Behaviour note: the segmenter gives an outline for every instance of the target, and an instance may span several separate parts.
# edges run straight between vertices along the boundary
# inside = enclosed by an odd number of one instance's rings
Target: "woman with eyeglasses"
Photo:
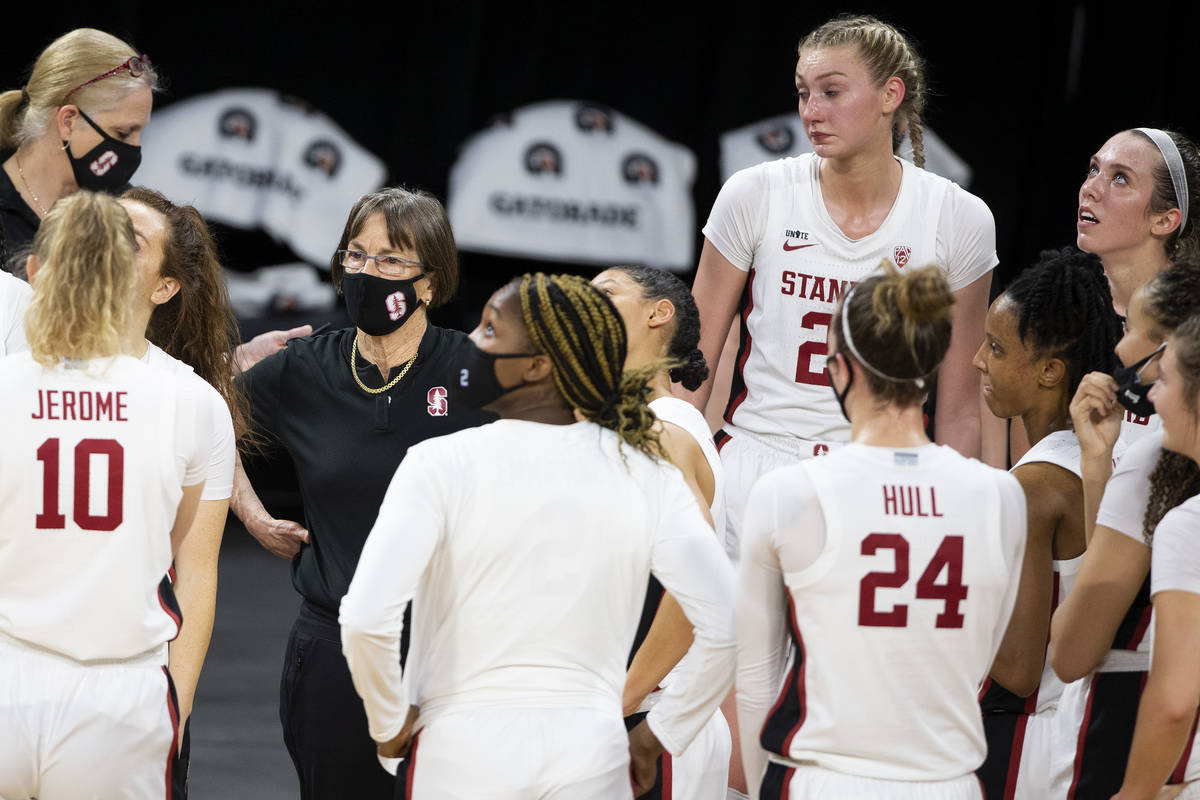
[[[57,200],[81,188],[116,193],[126,187],[141,161],[140,139],[151,113],[153,91],[157,88],[157,76],[149,60],[119,38],[95,29],[81,28],[60,36],[38,56],[23,87],[0,93],[0,159],[4,160],[0,181],[0,256],[5,267],[31,242],[42,219]]]
[[[1115,372],[1120,381],[1098,372],[1086,376],[1071,405],[1072,422],[1080,445],[1087,545],[1073,588],[1052,618],[1049,661],[1058,676],[1069,684],[1062,693],[1055,719],[1060,744],[1053,775],[1077,797],[1109,797],[1119,788],[1132,742],[1135,715],[1150,664],[1150,570],[1154,528],[1167,512],[1200,491],[1200,469],[1190,458],[1164,449],[1161,428],[1132,441],[1114,469],[1112,455],[1121,431],[1123,410],[1144,417],[1154,412],[1147,393],[1159,374],[1163,344],[1176,328],[1200,310],[1200,261],[1183,257],[1134,292],[1128,302],[1125,334],[1115,349],[1125,367]]]
[[[430,324],[426,309],[448,301],[458,286],[458,260],[453,235],[442,204],[426,192],[388,188],[364,195],[352,208],[331,263],[334,285],[342,292],[355,327],[296,341],[244,373],[253,423],[269,449],[286,451],[293,461],[304,508],[305,524],[273,518],[262,506],[243,474],[237,476],[231,506],[250,532],[272,553],[291,560],[293,584],[303,600],[287,646],[280,693],[280,714],[287,746],[297,770],[303,798],[391,798],[394,778],[379,765],[361,699],[355,692],[341,648],[337,612],[394,472],[411,445],[489,421],[493,416],[459,402],[464,392],[480,389],[459,373],[472,349],[466,334]]]

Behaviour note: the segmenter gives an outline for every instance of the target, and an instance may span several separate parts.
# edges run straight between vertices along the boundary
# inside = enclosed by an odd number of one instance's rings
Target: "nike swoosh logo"
[[[800,249],[808,247],[815,246],[816,243],[805,244],[795,245],[789,245],[789,242],[785,241],[783,244],[784,251],[789,252]]]

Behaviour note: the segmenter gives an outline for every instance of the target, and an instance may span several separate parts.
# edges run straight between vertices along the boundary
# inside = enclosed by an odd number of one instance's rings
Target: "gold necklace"
[[[25,187],[34,201],[42,217],[45,217],[47,211],[42,205],[38,197],[24,175],[22,167],[18,148],[16,152],[16,163],[19,175]]]
[[[350,363],[353,377],[360,388],[368,393],[377,395],[386,392],[395,386],[405,375],[414,364],[417,356],[415,355],[406,363],[398,375],[382,387],[378,388],[373,388],[366,386],[357,374],[357,367],[356,354],[359,348],[359,336],[361,335],[356,333],[355,339],[352,345],[352,349]]]

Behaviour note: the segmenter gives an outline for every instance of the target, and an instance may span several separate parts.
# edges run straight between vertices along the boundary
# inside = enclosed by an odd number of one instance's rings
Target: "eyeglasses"
[[[422,276],[428,266],[422,262],[412,261],[395,255],[370,255],[360,250],[338,250],[335,255],[339,258],[342,266],[347,273],[356,273],[362,271],[369,260],[374,260],[379,274],[391,277],[400,277],[414,267],[420,268]]]
[[[127,69],[134,78],[140,77],[151,69],[151,62],[148,56],[144,55],[131,57],[119,65],[73,88],[64,96],[63,103],[77,91],[104,79],[115,75]]]

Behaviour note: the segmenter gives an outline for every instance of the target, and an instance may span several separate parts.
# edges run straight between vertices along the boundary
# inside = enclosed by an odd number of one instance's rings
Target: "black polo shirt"
[[[0,267],[7,271],[13,271],[12,260],[24,254],[25,248],[30,245],[40,225],[40,219],[34,211],[21,197],[17,188],[6,172],[0,168]],[[0,152],[0,163],[6,161],[16,151],[8,150]]]
[[[306,600],[335,614],[353,575],[364,544],[393,475],[409,447],[421,441],[492,421],[494,415],[465,407],[456,401],[459,371],[471,346],[465,333],[429,326],[419,345],[417,359],[406,375],[390,391],[376,396],[361,390],[351,374],[350,357],[356,331],[352,328],[290,342],[285,349],[264,360],[244,375],[255,429],[286,448],[294,461],[310,541],[292,561],[293,585]],[[385,385],[378,370],[359,354],[358,375],[369,388]],[[403,368],[395,367],[388,380]]]

